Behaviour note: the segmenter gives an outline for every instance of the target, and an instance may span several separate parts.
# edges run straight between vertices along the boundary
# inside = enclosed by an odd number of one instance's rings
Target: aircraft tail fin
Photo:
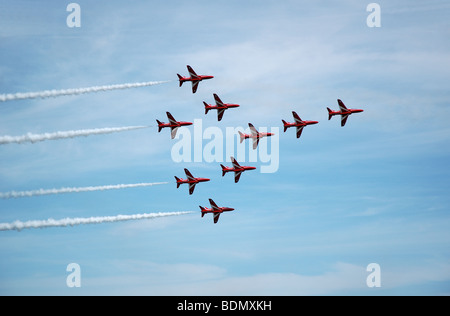
[[[328,112],[329,116],[328,114],[328,120],[330,120],[332,116],[332,110],[331,109],[327,107]]]
[[[239,131],[238,132],[240,136],[240,143],[242,143],[244,141],[245,137],[243,133]]]
[[[181,186],[180,179],[178,177],[174,176],[174,177],[176,180],[177,184],[177,188],[179,188],[180,184]]]
[[[222,177],[226,174],[227,170],[226,172],[226,167],[224,165],[220,164],[220,165],[222,169]]]
[[[207,114],[210,109],[208,104],[205,102],[203,102],[203,103],[205,107],[205,116]]]
[[[158,125],[158,132],[162,132],[161,131],[163,127],[162,128],[162,123],[158,120],[156,120],[156,121]]]
[[[284,132],[286,132],[288,127],[287,124],[288,123],[284,120],[282,120],[284,127]]]
[[[202,218],[205,214],[205,208],[201,206],[198,207],[201,209],[201,216]]]
[[[179,87],[181,87],[184,81],[182,79],[183,77],[179,74],[177,74],[177,75],[179,79]]]

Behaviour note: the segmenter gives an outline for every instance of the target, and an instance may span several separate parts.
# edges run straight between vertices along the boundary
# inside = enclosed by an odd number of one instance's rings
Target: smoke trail
[[[151,219],[160,217],[175,216],[190,214],[194,212],[185,212],[149,213],[129,215],[106,216],[100,217],[78,218],[68,218],[57,220],[50,218],[46,220],[32,220],[23,222],[18,220],[14,222],[10,223],[0,223],[0,231],[15,230],[20,231],[23,229],[38,228],[59,227],[76,226],[74,225],[94,224],[107,223],[125,221],[136,220]]]
[[[77,187],[66,187],[58,189],[44,189],[25,191],[14,191],[2,193],[0,191],[0,198],[5,199],[15,198],[30,197],[36,196],[57,194],[86,192],[119,189],[141,187],[153,186],[155,185],[166,184],[169,182],[157,182],[153,183],[147,183],[125,184],[111,185],[99,186]]]
[[[106,134],[147,128],[152,126],[129,126],[127,127],[99,128],[93,129],[76,130],[68,131],[60,131],[52,133],[37,134],[27,133],[26,135],[18,136],[0,136],[0,145],[5,144],[14,143],[18,143],[20,144],[28,142],[34,143],[47,140],[52,140],[70,138],[85,136],[93,135]]]
[[[42,98],[54,97],[70,95],[76,95],[94,92],[107,91],[113,90],[134,88],[151,86],[169,82],[171,81],[151,81],[153,82],[130,83],[110,85],[88,87],[84,88],[64,89],[60,90],[48,90],[36,92],[17,93],[11,94],[0,94],[0,102],[15,100]]]

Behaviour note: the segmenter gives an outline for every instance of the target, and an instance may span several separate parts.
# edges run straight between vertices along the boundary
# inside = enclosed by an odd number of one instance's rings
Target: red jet
[[[296,127],[297,131],[297,138],[300,138],[302,131],[305,126],[310,125],[316,124],[319,122],[317,121],[302,121],[301,119],[295,111],[292,111],[293,116],[295,121],[294,123],[290,123],[283,120],[282,121],[284,125],[284,131],[285,133],[287,129],[291,127]]]
[[[241,106],[237,104],[235,104],[223,103],[217,94],[213,94],[216,103],[215,107],[214,105],[207,104],[206,102],[203,102],[205,106],[205,115],[207,114],[209,110],[218,110],[218,121],[221,121],[222,118],[226,109],[231,108],[235,108]]]
[[[205,214],[209,213],[213,213],[214,223],[215,225],[218,221],[221,213],[229,211],[234,211],[234,209],[233,208],[225,207],[218,207],[215,202],[211,199],[209,199],[209,200],[211,207],[212,208],[208,208],[200,206],[199,206],[201,210],[202,218]]]
[[[187,179],[181,179],[175,176],[177,187],[178,189],[180,185],[184,183],[188,183],[189,185],[189,193],[190,195],[194,192],[195,186],[197,183],[210,181],[210,179],[206,178],[197,178],[193,177],[189,170],[185,168],[184,170],[187,177]]]
[[[166,112],[167,116],[169,120],[169,123],[165,123],[161,122],[158,120],[156,120],[158,124],[158,131],[159,133],[162,129],[163,128],[170,127],[171,129],[171,138],[174,139],[176,135],[176,133],[179,127],[184,126],[192,125],[194,123],[190,122],[176,121],[172,115],[168,112]]]
[[[235,172],[235,183],[239,183],[238,182],[242,173],[243,172],[247,170],[255,170],[256,168],[257,167],[247,166],[242,166],[236,161],[234,157],[230,157],[233,165],[233,167],[229,167],[223,166],[221,163],[222,171],[222,176],[223,176],[228,172]]]
[[[244,139],[251,138],[253,139],[253,149],[256,149],[258,145],[260,138],[272,136],[275,134],[273,133],[259,133],[254,126],[250,123],[248,123],[249,126],[251,131],[251,135],[242,133],[239,130],[240,139],[240,143],[242,143]]]
[[[188,64],[187,67],[190,77],[184,77],[179,74],[177,74],[180,83],[179,86],[181,87],[183,83],[187,81],[191,81],[192,83],[192,91],[194,94],[197,90],[199,82],[205,79],[211,79],[215,77],[211,76],[197,75],[193,69]]]
[[[341,125],[342,127],[345,126],[348,116],[354,113],[359,113],[364,111],[361,109],[348,109],[340,99],[339,99],[337,100],[339,105],[340,111],[334,111],[327,107],[328,112],[329,116],[328,118],[329,120],[335,115],[341,115]]]

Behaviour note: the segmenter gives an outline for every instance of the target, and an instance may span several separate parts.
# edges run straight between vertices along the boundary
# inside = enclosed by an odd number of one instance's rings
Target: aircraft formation
[[[237,104],[224,103],[215,92],[213,95],[215,101],[215,105],[210,104],[203,102],[206,116],[210,110],[217,110],[217,120],[221,121],[224,115],[226,109],[241,107]],[[206,75],[197,75],[191,66],[187,65],[189,77],[184,77],[177,73],[180,88],[184,82],[192,81],[192,93],[196,93],[200,82],[204,80],[215,78],[214,76]],[[363,109],[350,109],[346,107],[342,100],[338,99],[339,111],[334,111],[327,107],[329,120],[336,115],[341,115],[341,126],[344,127],[348,118],[351,114],[363,112]],[[285,133],[289,127],[296,127],[296,138],[300,138],[304,127],[311,125],[319,124],[318,121],[303,121],[296,112],[292,111],[294,122],[290,123],[282,120]],[[171,131],[171,138],[174,139],[179,127],[191,125],[194,123],[175,120],[171,113],[166,112],[169,122],[164,123],[157,120],[159,133],[163,128],[170,127]],[[232,167],[227,167],[221,164],[222,172],[222,177],[229,172],[234,172],[235,183],[238,183],[241,175],[244,171],[257,169],[252,166],[241,166],[234,157],[230,157],[232,163]],[[248,123],[251,133],[246,134],[239,131],[240,139],[240,144],[246,139],[251,139],[253,142],[253,149],[256,149],[261,138],[273,136],[273,133],[264,133],[260,132],[254,127],[252,123]],[[177,188],[182,184],[187,183],[189,186],[189,195],[193,194],[196,185],[201,182],[207,182],[211,179],[193,177],[189,170],[185,168],[186,179],[175,177]],[[218,207],[216,203],[210,198],[209,200],[211,208],[199,206],[201,210],[201,217],[209,213],[213,213],[213,220],[216,225],[220,216],[223,212],[233,211],[235,209],[228,207]]]

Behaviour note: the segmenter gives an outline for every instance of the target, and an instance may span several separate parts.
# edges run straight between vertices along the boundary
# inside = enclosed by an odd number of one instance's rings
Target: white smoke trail
[[[129,215],[106,216],[100,217],[78,218],[68,218],[57,220],[50,218],[46,220],[32,220],[23,222],[18,220],[14,222],[10,223],[0,223],[0,231],[4,231],[13,230],[21,231],[23,229],[38,228],[61,227],[73,226],[77,225],[92,224],[109,223],[114,222],[136,220],[151,219],[160,217],[175,216],[190,214],[194,212],[188,212],[184,211],[186,212],[148,213]]]
[[[130,188],[145,187],[163,184],[167,184],[169,182],[156,182],[154,183],[147,183],[125,184],[109,185],[99,186],[77,187],[66,187],[58,189],[42,189],[26,191],[14,191],[2,193],[0,191],[0,198],[4,199],[17,198],[38,196],[47,195],[57,194],[72,193],[87,192],[108,190]]]
[[[17,143],[21,144],[28,142],[34,143],[47,140],[52,140],[70,138],[93,135],[106,134],[147,128],[152,126],[129,126],[127,127],[99,128],[93,129],[76,130],[68,131],[60,131],[51,133],[37,134],[27,133],[26,135],[18,136],[11,136],[7,135],[3,136],[0,136],[0,145],[4,144]]]
[[[151,81],[153,82],[130,83],[110,85],[88,87],[84,88],[64,89],[60,90],[48,90],[36,92],[17,93],[11,94],[0,94],[0,102],[15,100],[42,98],[54,97],[72,95],[76,95],[94,92],[107,91],[113,90],[134,88],[151,86],[169,82],[171,81]]]

